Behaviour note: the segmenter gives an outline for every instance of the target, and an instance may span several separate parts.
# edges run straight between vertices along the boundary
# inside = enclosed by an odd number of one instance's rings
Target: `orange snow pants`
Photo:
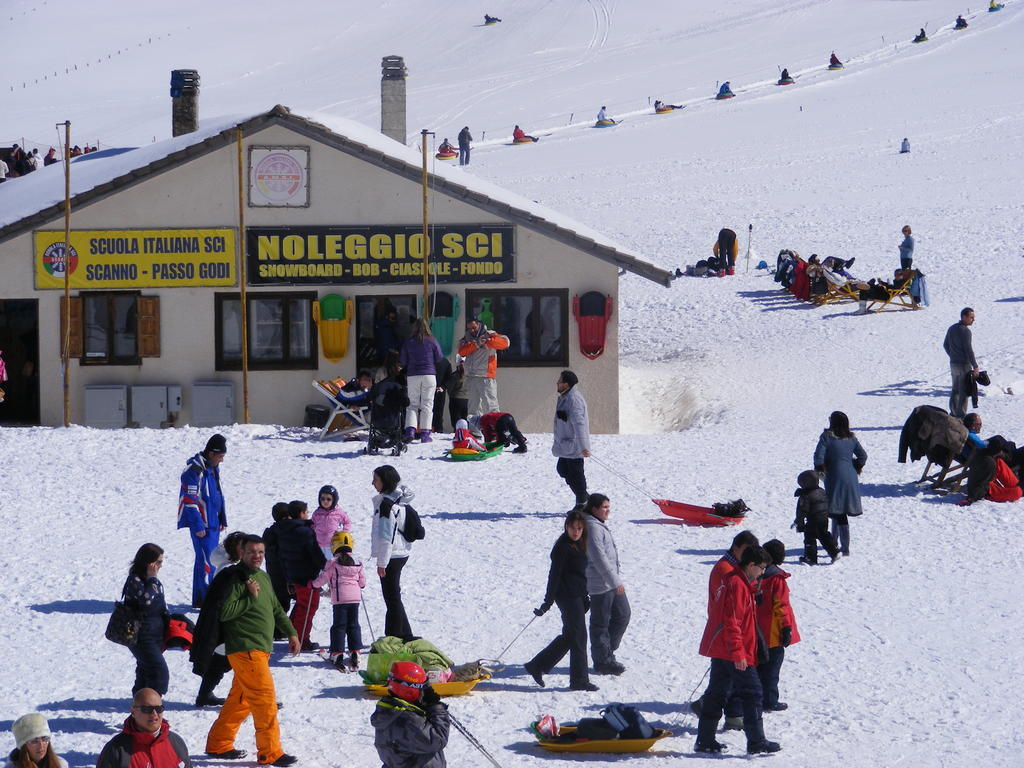
[[[211,728],[207,738],[206,751],[210,753],[221,753],[235,748],[234,742],[238,729],[248,716],[252,713],[255,729],[255,736],[259,764],[271,764],[285,753],[281,747],[275,689],[269,666],[270,653],[255,650],[229,654],[227,658],[234,673],[231,689],[217,719]]]

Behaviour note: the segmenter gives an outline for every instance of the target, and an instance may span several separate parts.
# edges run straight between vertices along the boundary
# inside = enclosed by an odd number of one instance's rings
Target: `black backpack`
[[[405,503],[405,520],[404,527],[400,528],[396,525],[396,531],[401,531],[402,535],[406,541],[412,543],[425,538],[425,531],[418,513],[411,505]]]
[[[624,739],[645,739],[652,738],[655,734],[655,730],[635,706],[613,703],[601,711],[606,723],[617,731],[619,738]]]

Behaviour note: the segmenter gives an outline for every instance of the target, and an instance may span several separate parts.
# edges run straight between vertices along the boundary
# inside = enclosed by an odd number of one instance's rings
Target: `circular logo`
[[[60,279],[65,278],[65,265],[68,261],[65,244],[62,240],[53,243],[46,248],[42,257],[43,266],[50,276]],[[78,259],[78,253],[73,246],[70,249],[70,265],[69,274],[74,274],[77,267]]]
[[[279,152],[273,152],[260,159],[253,171],[257,188],[268,200],[279,202],[286,201],[293,197],[303,184],[304,178],[304,169],[297,160],[287,153]]]

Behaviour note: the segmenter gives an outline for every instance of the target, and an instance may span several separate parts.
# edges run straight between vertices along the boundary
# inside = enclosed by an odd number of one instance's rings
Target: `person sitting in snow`
[[[513,453],[527,453],[527,440],[518,429],[514,418],[510,413],[496,411],[472,417],[470,427],[478,430],[482,433],[485,443],[500,442],[504,447],[508,447],[511,443],[515,442],[517,446]]]
[[[921,28],[918,34],[914,39],[914,42],[922,42],[927,40],[927,36],[924,28]]]
[[[659,100],[655,100],[654,105],[655,110],[658,111],[669,109],[674,110],[683,108],[682,105],[667,104]]]
[[[468,423],[465,419],[460,419],[456,422],[452,445],[452,449],[461,449],[482,452],[488,449],[471,433]]]
[[[968,24],[962,15],[958,15],[955,24],[955,28],[956,30],[967,28]]]
[[[515,125],[513,133],[513,137],[514,141],[523,142],[527,140],[534,142],[540,141],[538,137],[528,135],[521,129],[519,125]]]
[[[614,119],[608,117],[606,110],[606,106],[602,106],[599,111],[596,118],[597,122],[614,122]]]
[[[1019,500],[1022,495],[1019,480],[1009,465],[1015,447],[999,435],[989,438],[987,447],[975,452],[970,462],[966,498],[958,502],[958,506],[967,506],[983,498],[998,502],[1010,502]]]
[[[726,81],[721,84],[717,97],[722,98],[726,96],[734,95],[731,89],[730,81]]]
[[[780,81],[790,80],[792,79],[788,71],[788,68],[783,68],[780,77]]]
[[[438,152],[446,154],[453,154],[457,152],[457,148],[450,143],[448,138],[446,137],[443,141],[439,147]]]
[[[834,67],[844,67],[843,63],[839,60],[834,51],[833,51],[830,56],[829,66]]]
[[[485,14],[485,24],[491,24],[501,22],[500,18],[495,17]]]

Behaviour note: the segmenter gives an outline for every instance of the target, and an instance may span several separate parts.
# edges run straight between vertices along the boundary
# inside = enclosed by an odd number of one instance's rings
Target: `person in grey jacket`
[[[943,347],[949,358],[952,383],[952,387],[949,402],[949,413],[959,419],[965,417],[970,379],[978,376],[979,368],[973,351],[971,326],[975,318],[974,309],[967,307],[960,312],[960,321],[949,327],[944,338]]]
[[[813,461],[815,471],[825,476],[825,489],[829,503],[828,512],[832,525],[832,535],[839,540],[841,553],[844,557],[849,556],[849,517],[862,515],[862,509],[858,477],[867,461],[867,454],[850,428],[848,415],[836,410],[830,415],[829,428],[823,431],[814,452]]]
[[[591,605],[589,634],[595,674],[620,675],[626,668],[614,657],[629,624],[631,612],[620,570],[620,565],[616,546],[607,522],[610,514],[610,500],[606,495],[594,493],[589,495],[584,511],[587,524],[587,587]]]
[[[556,469],[559,475],[563,478],[575,495],[576,508],[582,510],[588,499],[587,486],[584,465],[584,459],[590,456],[590,437],[587,405],[578,387],[578,378],[572,370],[562,370],[556,384],[559,395],[556,405],[553,432],[552,454],[558,458]]]
[[[915,241],[912,235],[912,231],[910,225],[905,225],[902,230],[904,238],[899,247],[901,269],[906,270],[912,268]]]
[[[395,662],[388,678],[388,694],[379,701],[370,719],[375,732],[374,743],[383,768],[447,768],[444,752],[449,737],[450,721],[447,707],[426,680],[426,672],[413,662]]]

